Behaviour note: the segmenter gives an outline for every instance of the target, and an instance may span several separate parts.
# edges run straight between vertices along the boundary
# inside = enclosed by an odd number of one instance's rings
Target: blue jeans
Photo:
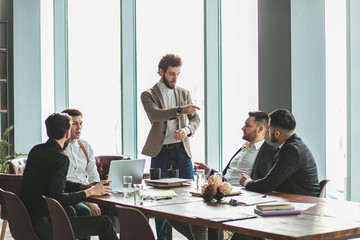
[[[171,168],[175,169],[179,169],[179,177],[187,179],[194,179],[193,167],[191,159],[187,154],[182,143],[179,143],[174,146],[169,147],[164,144],[159,154],[151,159],[151,168],[161,168],[161,178],[167,177],[167,170]],[[165,218],[155,218],[155,222],[157,235],[157,240],[167,240],[167,223]]]

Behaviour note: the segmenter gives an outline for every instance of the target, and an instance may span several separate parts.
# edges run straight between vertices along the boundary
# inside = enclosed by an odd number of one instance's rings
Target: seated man
[[[110,193],[111,188],[103,185],[111,181],[106,181],[93,185],[88,185],[66,181],[66,177],[69,165],[69,159],[63,150],[67,146],[70,135],[70,128],[72,124],[71,118],[68,114],[60,113],[54,113],[46,119],[47,134],[50,139],[45,143],[33,147],[28,156],[27,164],[23,176],[20,197],[28,211],[35,230],[40,239],[52,239],[52,230],[51,221],[46,203],[42,196],[46,196],[56,199],[66,210],[69,206],[83,201],[88,197],[95,196],[99,196]],[[76,238],[81,238],[96,235],[101,239],[107,240],[118,239],[115,232],[110,218],[106,216],[84,216],[82,217],[70,217],[69,219],[73,229]]]
[[[82,128],[82,114],[79,110],[73,109],[67,109],[61,112],[66,113],[72,118],[71,135],[69,139],[69,144],[65,150],[66,154],[69,158],[70,163],[66,179],[73,182],[85,184],[99,182],[100,178],[98,173],[93,150],[89,143],[85,141],[80,139]],[[81,202],[73,206],[78,216],[97,215],[101,215],[101,211],[98,205],[94,203],[86,202]]]
[[[249,117],[247,118],[243,127],[243,134],[242,138],[247,141],[235,154],[231,159],[224,170],[223,173],[224,178],[233,185],[240,185],[241,174],[245,173],[252,176],[255,179],[264,177],[271,168],[274,155],[274,148],[265,142],[265,136],[268,130],[268,114],[260,111],[248,112]],[[184,235],[189,239],[194,239],[198,240],[203,239],[207,239],[207,232],[205,227],[178,222],[170,221],[168,222],[178,231]],[[215,171],[202,163],[195,162],[196,166],[195,167],[199,169],[204,169],[207,176],[213,175]]]
[[[278,109],[269,114],[269,133],[271,141],[279,144],[278,154],[275,154],[274,165],[266,176],[260,179],[251,179],[249,175],[243,173],[240,181],[241,185],[245,186],[246,190],[261,192],[267,192],[276,191],[288,193],[312,196],[319,196],[320,188],[318,178],[317,167],[313,156],[310,150],[305,144],[294,132],[296,125],[295,117],[287,110],[283,109]]]

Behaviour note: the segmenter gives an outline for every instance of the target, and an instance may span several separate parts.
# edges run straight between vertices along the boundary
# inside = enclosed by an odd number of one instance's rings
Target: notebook
[[[114,160],[110,162],[109,172],[108,179],[112,181],[109,185],[112,189],[113,192],[123,192],[123,176],[132,176],[132,183],[134,184],[141,183],[143,175],[145,162],[145,159],[138,159],[134,160]]]

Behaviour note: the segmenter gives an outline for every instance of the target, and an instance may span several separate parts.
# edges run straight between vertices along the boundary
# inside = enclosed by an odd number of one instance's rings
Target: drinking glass
[[[205,170],[203,169],[197,169],[196,174],[196,187],[197,191],[201,191],[202,186],[204,185],[205,177]]]
[[[142,198],[144,197],[143,190],[143,185],[141,184],[134,184],[134,205],[142,206],[143,204],[144,199]]]
[[[123,176],[123,181],[124,193],[124,197],[129,197],[131,196],[132,188],[132,176]]]
[[[221,172],[215,172],[214,175],[219,176],[222,181],[223,178],[223,173]]]

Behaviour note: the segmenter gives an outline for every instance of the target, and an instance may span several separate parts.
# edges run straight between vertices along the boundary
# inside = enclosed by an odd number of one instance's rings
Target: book
[[[267,216],[284,215],[297,215],[301,214],[301,211],[296,209],[292,209],[274,210],[267,210],[263,211],[259,209],[255,208],[254,211],[257,214],[261,216]]]
[[[288,209],[286,210],[294,209],[294,206],[288,203],[273,203],[271,204],[257,204],[256,207],[257,209],[262,210],[283,210]]]
[[[183,183],[187,183],[193,181],[192,179],[173,178],[163,178],[165,179],[160,179],[154,180],[146,179],[145,182],[148,185],[156,187],[165,187],[163,188],[171,187],[175,187],[182,186]]]

